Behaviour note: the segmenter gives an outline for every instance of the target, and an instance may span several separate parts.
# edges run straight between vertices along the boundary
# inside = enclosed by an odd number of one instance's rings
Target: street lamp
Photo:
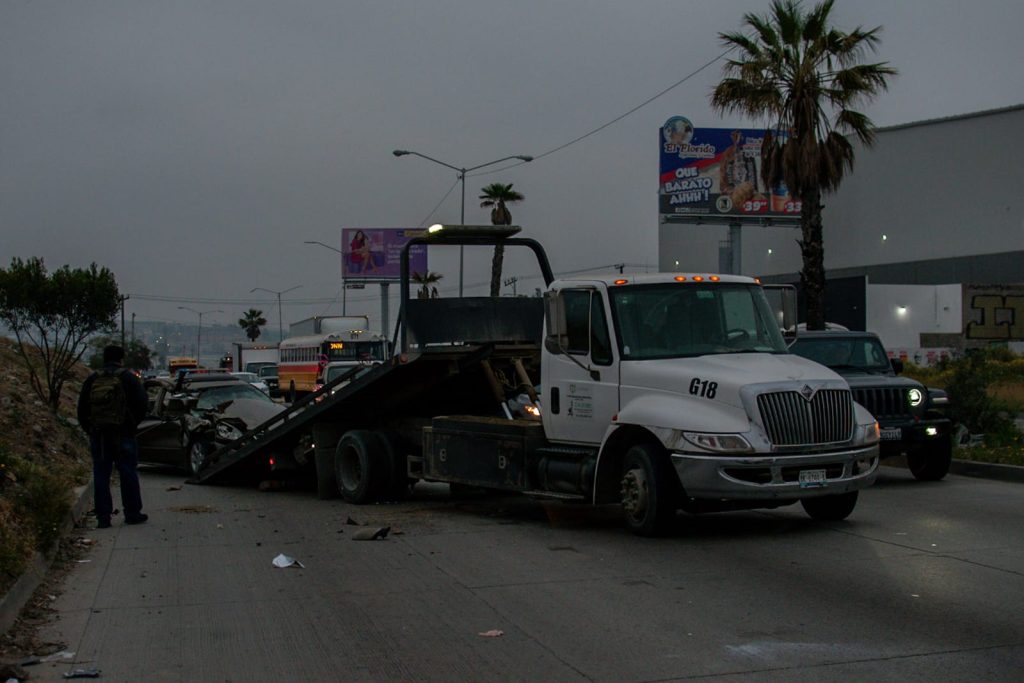
[[[533,156],[523,155],[517,155],[509,156],[472,167],[458,167],[414,151],[404,150],[393,150],[393,155],[397,157],[408,155],[415,155],[458,172],[458,176],[462,186],[461,191],[462,195],[461,201],[460,224],[465,224],[465,178],[467,173],[481,168],[514,159],[529,162],[533,160]],[[463,277],[464,245],[459,246],[459,296],[463,297]]]
[[[282,291],[270,290],[265,288],[257,287],[250,290],[250,294],[259,291],[263,291],[277,295],[277,299],[279,311],[279,342],[283,340],[282,308],[281,299],[282,294],[289,292],[302,287],[302,285],[296,285],[296,286]]]
[[[342,285],[343,307],[343,316],[347,315],[347,289],[348,287],[344,279],[344,272],[342,269]],[[310,244],[322,246],[338,253],[344,257],[344,252],[341,250],[320,241],[304,241],[305,244]]]
[[[178,309],[189,311],[198,315],[196,358],[197,364],[201,364],[200,355],[201,334],[202,316],[208,313],[223,313],[224,311],[220,309],[204,311],[200,311],[184,306],[178,306]]]

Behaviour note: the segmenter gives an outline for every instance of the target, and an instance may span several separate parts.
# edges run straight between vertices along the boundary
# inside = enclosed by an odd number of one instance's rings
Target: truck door
[[[609,330],[606,303],[601,291],[595,287],[564,288],[549,295],[549,321],[552,311],[560,311],[562,329],[553,334],[551,329],[547,334],[542,372],[542,414],[547,437],[551,440],[577,443],[600,444],[612,417],[618,411],[618,390],[619,368]]]

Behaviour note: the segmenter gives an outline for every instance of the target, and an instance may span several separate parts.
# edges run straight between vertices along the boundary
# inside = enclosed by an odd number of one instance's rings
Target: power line
[[[424,219],[419,222],[419,227],[423,227],[443,203],[459,183],[461,179],[457,177],[457,179],[431,211]]]
[[[679,80],[620,115],[602,125],[567,142],[537,155],[533,155],[533,161],[549,156],[581,141],[605,129],[639,110],[692,78],[723,58],[735,48],[730,48],[713,58]],[[492,174],[520,166],[527,162],[519,162],[493,170],[470,174],[470,177]]]

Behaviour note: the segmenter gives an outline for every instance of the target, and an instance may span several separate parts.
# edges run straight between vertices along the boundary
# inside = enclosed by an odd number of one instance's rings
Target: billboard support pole
[[[380,282],[381,292],[381,310],[382,324],[381,328],[386,335],[389,325],[389,282]]]
[[[741,234],[742,224],[737,221],[729,222],[729,230],[731,257],[731,274],[740,275],[742,270],[742,259]]]

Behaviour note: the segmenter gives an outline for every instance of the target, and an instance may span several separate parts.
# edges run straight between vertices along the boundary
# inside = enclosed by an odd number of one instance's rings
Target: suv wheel
[[[915,448],[907,453],[907,460],[909,468],[916,480],[923,481],[938,481],[944,478],[949,470],[952,458],[952,440],[947,437],[936,443]]]

